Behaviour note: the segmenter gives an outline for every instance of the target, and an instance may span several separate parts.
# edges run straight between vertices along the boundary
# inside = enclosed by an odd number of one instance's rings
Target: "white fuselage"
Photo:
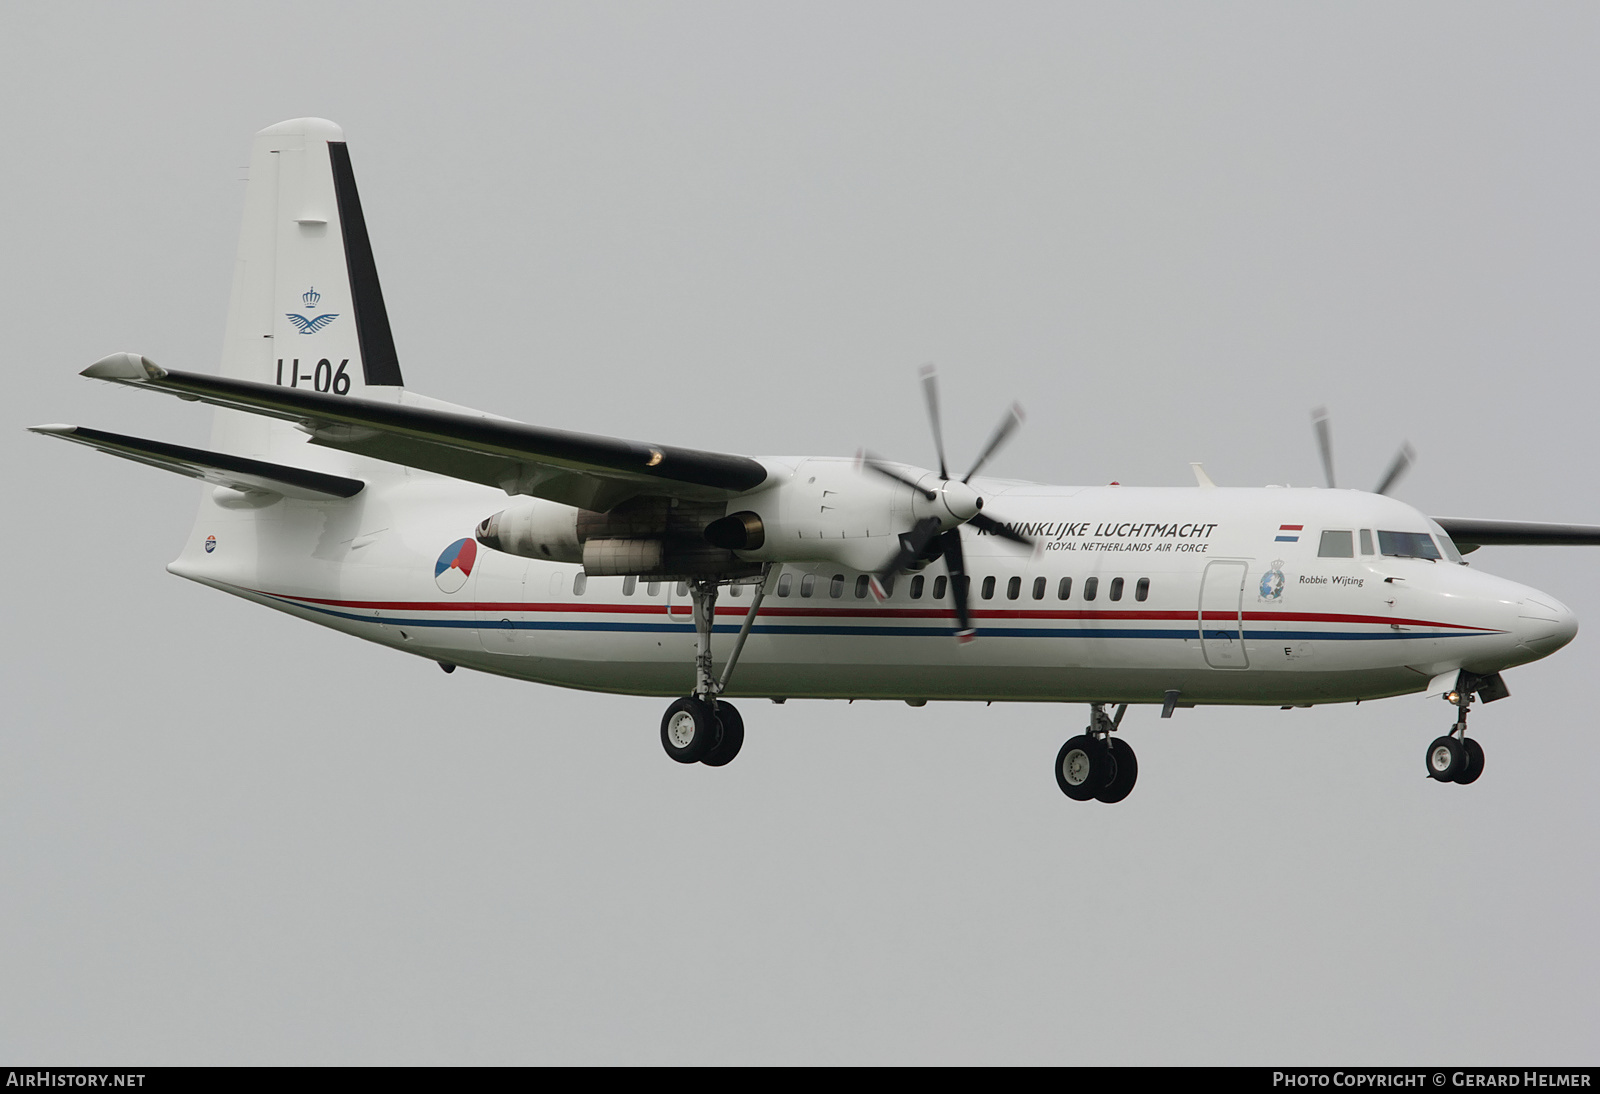
[[[1309,489],[1058,487],[978,479],[987,512],[1038,542],[1033,554],[968,527],[963,532],[977,642],[957,644],[943,562],[899,578],[882,603],[865,590],[864,572],[832,561],[774,563],[766,579],[764,600],[727,695],[768,697],[1158,702],[1175,689],[1182,703],[1303,704],[1349,701],[1420,691],[1438,674],[1460,668],[1487,674],[1545,656],[1571,640],[1577,625],[1570,612],[1547,594],[1452,562],[1363,551],[1359,531],[1427,532],[1427,517],[1392,499],[1356,491]],[[391,466],[348,501],[281,501],[259,508],[229,507],[227,495],[208,496],[175,573],[351,634],[430,659],[547,684],[621,693],[682,696],[692,688],[695,635],[689,600],[677,582],[582,576],[581,566],[521,558],[478,547],[468,567],[435,575],[443,553],[507,500],[498,491]],[[751,585],[723,590],[716,615],[714,653],[725,657],[754,597]],[[766,460],[787,482],[844,481],[849,460]],[[862,560],[892,556],[897,528],[841,528]],[[1319,557],[1321,532],[1350,531],[1352,557]]]

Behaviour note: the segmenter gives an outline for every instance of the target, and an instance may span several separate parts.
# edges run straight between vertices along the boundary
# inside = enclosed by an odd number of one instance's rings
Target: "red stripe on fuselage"
[[[362,610],[501,613],[592,614],[669,615],[688,623],[689,604],[681,601],[670,614],[666,602],[644,604],[555,602],[416,602],[356,601],[299,596],[254,590],[262,595],[311,604]],[[996,609],[972,608],[969,615],[981,619],[1197,621],[1197,612],[1164,610]],[[816,608],[763,604],[757,616],[774,618],[947,619],[954,615],[951,608],[820,607]],[[1465,630],[1490,630],[1479,626],[1403,618],[1351,614],[1243,611],[1243,620],[1338,624],[1398,625]],[[1206,620],[1237,620],[1241,613],[1230,611],[1205,612]],[[729,605],[717,614],[730,618],[748,613],[743,605]]]

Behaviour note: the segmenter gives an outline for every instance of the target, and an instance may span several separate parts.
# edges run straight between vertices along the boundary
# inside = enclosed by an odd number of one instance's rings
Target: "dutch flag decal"
[[[1303,529],[1304,525],[1297,525],[1284,524],[1279,527],[1278,534],[1275,538],[1275,542],[1298,542],[1299,534]]]

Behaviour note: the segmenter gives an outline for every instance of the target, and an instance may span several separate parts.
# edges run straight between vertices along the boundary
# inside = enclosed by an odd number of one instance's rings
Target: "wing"
[[[1445,530],[1464,554],[1483,546],[1518,545],[1600,545],[1600,526],[1567,524],[1505,521],[1441,517],[1433,517],[1434,521]]]
[[[115,354],[84,370],[84,375],[295,422],[316,444],[496,487],[510,494],[525,494],[603,512],[634,496],[648,495],[720,500],[748,492],[765,482],[769,473],[761,462],[745,457],[569,432],[493,418],[164,369],[135,354]]]
[[[71,425],[47,425],[30,428],[34,432],[88,446],[107,453],[215,484],[243,491],[275,494],[302,499],[347,498],[360,492],[365,484],[359,480],[278,464]]]

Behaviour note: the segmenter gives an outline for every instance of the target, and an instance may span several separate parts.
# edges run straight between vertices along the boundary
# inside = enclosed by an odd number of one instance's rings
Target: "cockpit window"
[[[1318,557],[1329,558],[1354,558],[1352,531],[1342,530],[1334,531],[1322,531],[1318,553]]]
[[[1431,536],[1427,533],[1415,532],[1403,532],[1379,530],[1378,535],[1380,554],[1386,556],[1424,558],[1437,561],[1442,557]]]
[[[1435,539],[1442,551],[1447,561],[1455,564],[1466,565],[1459,551],[1445,530],[1435,522],[1430,519],[1429,523]]]

